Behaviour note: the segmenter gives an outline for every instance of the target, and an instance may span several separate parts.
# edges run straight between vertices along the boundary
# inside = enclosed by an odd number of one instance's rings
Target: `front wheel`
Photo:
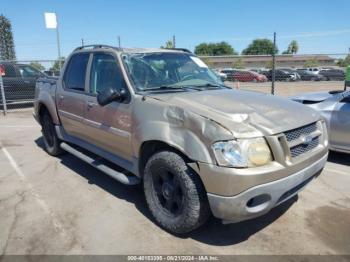
[[[42,127],[42,131],[45,148],[46,152],[51,155],[53,156],[57,156],[63,153],[64,152],[60,147],[60,142],[61,142],[57,136],[55,129],[54,124],[51,117],[48,112],[45,112],[42,117],[41,123]]]
[[[147,203],[150,210],[154,218],[159,225],[171,233],[180,234],[189,232],[197,228],[206,222],[210,214],[209,205],[204,187],[198,175],[188,167],[182,157],[175,153],[170,151],[163,151],[155,154],[148,160],[144,172],[144,190]]]

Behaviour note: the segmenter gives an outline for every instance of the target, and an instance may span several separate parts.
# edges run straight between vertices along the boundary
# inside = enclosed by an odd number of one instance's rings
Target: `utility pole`
[[[176,38],[174,34],[173,37],[173,48],[176,48]]]
[[[275,88],[275,59],[276,43],[276,32],[274,32],[273,45],[272,62],[272,77],[271,90],[271,94],[273,94],[274,96]]]
[[[84,39],[82,37],[81,42],[82,47],[84,47]]]
[[[118,47],[121,48],[121,39],[119,35],[118,38]]]

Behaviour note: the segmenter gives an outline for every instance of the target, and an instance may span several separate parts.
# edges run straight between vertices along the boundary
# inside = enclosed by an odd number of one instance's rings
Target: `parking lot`
[[[235,224],[223,225],[218,220],[211,218],[208,223],[196,231],[181,237],[174,236],[161,229],[154,223],[146,206],[141,186],[127,187],[117,182],[78,159],[68,154],[58,158],[51,157],[43,149],[40,128],[31,115],[32,109],[27,109],[9,113],[6,117],[0,116],[0,254],[161,254],[303,254],[350,254],[350,155],[331,152],[325,168],[320,176],[309,184],[304,191],[263,217]],[[290,96],[298,93],[324,90],[343,89],[343,82],[315,82],[303,87],[303,82],[289,83],[278,82],[276,86],[276,94],[283,96]],[[241,84],[239,88],[265,92],[269,92],[270,84]],[[228,83],[233,87],[237,83]]]
[[[301,81],[291,82],[275,81],[275,95],[284,96],[286,97],[308,92],[328,91],[333,90],[344,90],[344,81]],[[244,90],[248,90],[267,93],[271,93],[271,82],[258,83],[246,82],[231,82],[227,81],[224,83],[228,86]]]

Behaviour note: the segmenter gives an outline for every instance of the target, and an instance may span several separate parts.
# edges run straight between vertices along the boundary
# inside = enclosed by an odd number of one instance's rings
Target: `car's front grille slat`
[[[304,144],[300,144],[291,148],[290,147],[291,157],[293,158],[305,153],[317,147],[319,143],[319,137],[315,137],[310,143],[306,145]]]
[[[290,154],[292,158],[299,156],[310,151],[318,146],[320,142],[320,137],[321,133],[319,129],[318,131],[317,123],[314,123],[307,125],[291,130],[284,132],[284,134],[288,143],[290,151]],[[304,138],[306,137],[310,138],[307,142]]]
[[[317,126],[316,123],[313,123],[302,127],[285,132],[285,135],[288,142],[290,142],[299,138],[303,135],[308,135],[316,131],[317,130]]]

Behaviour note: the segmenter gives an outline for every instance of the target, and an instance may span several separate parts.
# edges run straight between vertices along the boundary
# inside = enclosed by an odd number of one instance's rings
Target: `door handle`
[[[97,105],[95,104],[97,103],[92,102],[87,102],[87,106],[88,110]]]
[[[59,95],[58,99],[59,97],[59,101],[61,101],[65,98],[64,97],[63,95]]]

